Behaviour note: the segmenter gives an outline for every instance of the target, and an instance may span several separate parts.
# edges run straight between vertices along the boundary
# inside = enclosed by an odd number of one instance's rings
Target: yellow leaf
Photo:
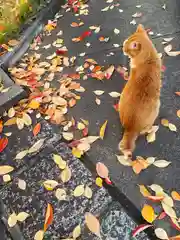
[[[180,194],[178,192],[174,191],[172,191],[171,194],[172,198],[177,201],[180,201]]]
[[[37,231],[34,237],[34,240],[43,240],[44,235],[44,231],[43,230],[39,230],[38,233]]]
[[[98,219],[93,215],[89,212],[85,213],[85,222],[89,230],[93,233],[100,238],[101,238],[100,233],[100,224]]]
[[[102,140],[104,137],[105,132],[108,121],[106,120],[102,126],[101,126],[99,135]]]
[[[99,177],[97,177],[96,180],[96,185],[100,187],[102,187],[103,183],[103,180]]]
[[[86,186],[84,192],[84,196],[88,198],[89,199],[93,198],[92,197],[92,191],[90,187],[88,186]]]
[[[11,176],[8,174],[4,175],[3,176],[3,180],[4,182],[8,182],[11,181]]]
[[[161,124],[166,127],[170,126],[169,125],[169,121],[166,119],[161,119]]]
[[[177,129],[175,125],[173,125],[175,124],[169,123],[169,128],[171,131],[175,131],[176,133]]]
[[[4,123],[4,126],[10,126],[16,124],[16,117],[14,117],[8,120]]]
[[[78,238],[81,234],[81,229],[80,225],[79,225],[75,227],[73,231],[73,239],[74,239]]]
[[[147,205],[145,204],[141,212],[141,213],[143,217],[148,223],[152,223],[155,219],[155,215],[154,210],[152,207],[153,206]]]
[[[38,109],[40,105],[41,104],[37,101],[33,99],[33,101],[32,99],[28,106],[29,108],[34,109]]]
[[[73,148],[72,151],[73,156],[75,156],[77,158],[81,158],[81,157],[83,153],[83,151],[82,151],[77,148]]]
[[[56,198],[59,200],[66,200],[66,191],[63,189],[58,188],[55,193]]]
[[[53,190],[57,185],[58,187],[58,182],[54,180],[47,180],[43,182],[44,187],[48,190]]]
[[[66,167],[66,163],[62,158],[62,157],[56,154],[53,154],[53,158],[55,163],[57,164],[60,169],[65,169]]]
[[[9,216],[8,221],[9,228],[10,227],[14,227],[16,225],[17,221],[17,217],[15,213],[13,213]]]
[[[26,188],[26,182],[24,180],[20,179],[18,179],[18,186],[21,190],[25,190]]]
[[[79,122],[77,124],[77,128],[80,130],[82,130],[86,127],[85,126],[83,123]]]
[[[141,194],[145,197],[150,196],[152,195],[150,193],[144,185],[139,185],[140,190]]]
[[[24,212],[21,212],[16,216],[18,221],[23,222],[30,216],[28,213]]]
[[[61,180],[65,183],[68,182],[71,178],[72,173],[71,172],[70,168],[67,166],[61,173],[60,178],[61,176]]]
[[[147,138],[147,142],[150,143],[155,141],[156,140],[156,136],[155,132],[152,132],[148,134],[146,138]]]
[[[73,194],[75,197],[78,197],[83,195],[85,190],[84,188],[84,184],[77,186],[74,191]]]
[[[4,175],[9,173],[13,171],[15,169],[13,167],[8,165],[3,165],[5,166],[0,166],[0,175]]]

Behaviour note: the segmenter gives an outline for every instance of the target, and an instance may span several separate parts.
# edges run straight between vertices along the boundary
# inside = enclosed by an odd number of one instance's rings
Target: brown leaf
[[[53,218],[53,209],[51,205],[51,204],[48,203],[48,205],[46,211],[45,221],[44,226],[44,232],[47,230],[48,226],[52,224]]]

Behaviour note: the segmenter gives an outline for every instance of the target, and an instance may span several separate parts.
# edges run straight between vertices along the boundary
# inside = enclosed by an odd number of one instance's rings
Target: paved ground
[[[163,38],[171,37],[175,38],[171,42],[174,50],[179,50],[179,43],[180,27],[179,23],[180,15],[178,11],[179,1],[170,2],[157,0],[145,1],[118,1],[100,2],[96,0],[89,2],[89,15],[76,16],[70,11],[63,10],[59,13],[63,15],[59,18],[56,29],[52,31],[50,36],[43,37],[43,41],[38,50],[30,50],[28,54],[30,56],[35,53],[41,53],[40,62],[47,61],[46,57],[54,53],[57,48],[52,46],[46,50],[42,47],[52,43],[58,38],[62,38],[68,50],[68,57],[76,56],[75,68],[84,64],[84,59],[91,58],[96,60],[100,66],[107,67],[113,63],[116,68],[119,64],[128,67],[127,58],[123,56],[120,46],[124,40],[135,30],[137,23],[143,23],[145,27],[151,29],[152,38],[159,52],[163,53],[163,61],[166,68],[163,79],[161,112],[157,123],[160,127],[156,135],[156,141],[149,145],[144,138],[139,140],[134,156],[150,157],[154,156],[158,159],[163,159],[173,162],[168,168],[159,168],[151,166],[136,176],[130,167],[126,167],[118,163],[115,154],[119,154],[117,150],[117,146],[122,134],[122,130],[119,122],[118,115],[112,105],[117,102],[107,94],[113,91],[121,92],[123,87],[126,82],[119,73],[115,72],[110,80],[99,81],[88,76],[87,80],[80,80],[81,86],[85,87],[85,92],[79,94],[81,98],[74,107],[69,110],[68,117],[73,116],[78,122],[81,118],[89,120],[89,135],[97,135],[102,124],[108,119],[108,125],[104,140],[99,140],[94,143],[91,149],[82,159],[85,163],[85,166],[77,159],[71,155],[71,151],[62,140],[59,127],[53,126],[43,119],[37,119],[33,115],[33,125],[41,120],[42,130],[35,139],[32,134],[32,127],[26,128],[20,131],[16,127],[6,127],[3,132],[12,132],[7,148],[1,154],[2,164],[13,165],[17,169],[13,175],[13,181],[5,186],[2,181],[1,190],[2,198],[7,208],[8,213],[15,211],[27,211],[33,215],[19,226],[25,239],[33,239],[34,233],[43,226],[46,201],[51,202],[54,208],[54,221],[47,232],[47,239],[55,239],[67,237],[78,223],[82,224],[83,231],[82,239],[95,239],[83,226],[84,213],[89,210],[101,218],[101,230],[103,239],[130,239],[131,231],[134,227],[134,223],[127,215],[117,201],[118,199],[131,216],[140,220],[140,211],[146,200],[140,193],[137,184],[160,184],[168,194],[173,190],[179,191],[179,163],[178,159],[179,153],[179,130],[180,124],[176,112],[179,108],[180,99],[175,94],[178,89],[179,63],[180,57],[169,57],[164,53]],[[58,153],[66,160],[73,173],[70,181],[66,184],[61,183],[60,187],[65,188],[68,193],[68,202],[59,202],[54,197],[53,191],[47,191],[41,187],[40,182],[47,179],[58,179],[60,171],[52,160],[52,153]],[[98,161],[103,162],[108,168],[110,172],[110,177],[119,191],[123,195],[114,200],[104,188],[98,188],[95,184],[95,174],[91,174],[86,168],[86,164],[95,165]],[[20,161],[13,160],[16,154],[30,146],[38,139],[46,138],[44,147],[39,153],[25,158]],[[90,201],[86,197],[75,198],[70,195],[72,191],[78,184],[87,184],[93,189],[93,197]],[[72,38],[79,36],[92,25],[101,27],[100,31],[95,34],[93,29],[91,36],[84,40],[77,43],[72,42]],[[68,73],[74,72],[74,68],[65,68],[62,73],[56,73],[54,80],[49,84],[54,87],[59,87],[58,81],[63,73]],[[165,118],[177,126],[177,132],[173,132],[160,124],[161,118]],[[175,234],[169,222],[157,221],[155,225],[164,227],[170,236]],[[28,188],[24,191],[17,189],[17,177],[25,180]],[[102,104],[96,105],[94,90],[102,90],[106,92],[99,98]],[[72,28],[70,23],[80,21],[79,17],[84,22],[84,26]],[[110,38],[107,43],[98,41],[101,36]],[[143,16],[136,18],[131,16],[137,12],[141,12]],[[180,207],[176,200],[175,207],[178,216]],[[64,31],[62,36],[57,36],[60,30]],[[145,239],[144,235],[139,235],[137,239]],[[104,12],[100,10],[109,6],[108,10]],[[120,30],[119,34],[114,33],[115,28]],[[132,19],[136,19],[136,25],[132,24]],[[158,215],[160,210],[156,209]]]

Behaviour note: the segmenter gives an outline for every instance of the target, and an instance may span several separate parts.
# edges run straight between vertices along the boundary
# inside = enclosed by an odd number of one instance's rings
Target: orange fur
[[[153,124],[159,113],[160,101],[161,75],[161,61],[155,48],[148,36],[142,25],[139,25],[135,33],[126,40],[123,45],[123,50],[124,54],[130,56],[130,74],[129,79],[122,92],[119,103],[119,111],[121,123],[124,128],[124,134],[122,139],[119,145],[120,150],[123,152],[126,158],[131,157],[133,151],[135,147],[135,142],[139,135],[147,132],[151,129]]]

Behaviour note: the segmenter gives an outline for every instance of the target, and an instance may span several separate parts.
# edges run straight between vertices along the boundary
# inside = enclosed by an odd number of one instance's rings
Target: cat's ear
[[[137,28],[136,32],[145,32],[145,30],[142,24],[139,24]]]

